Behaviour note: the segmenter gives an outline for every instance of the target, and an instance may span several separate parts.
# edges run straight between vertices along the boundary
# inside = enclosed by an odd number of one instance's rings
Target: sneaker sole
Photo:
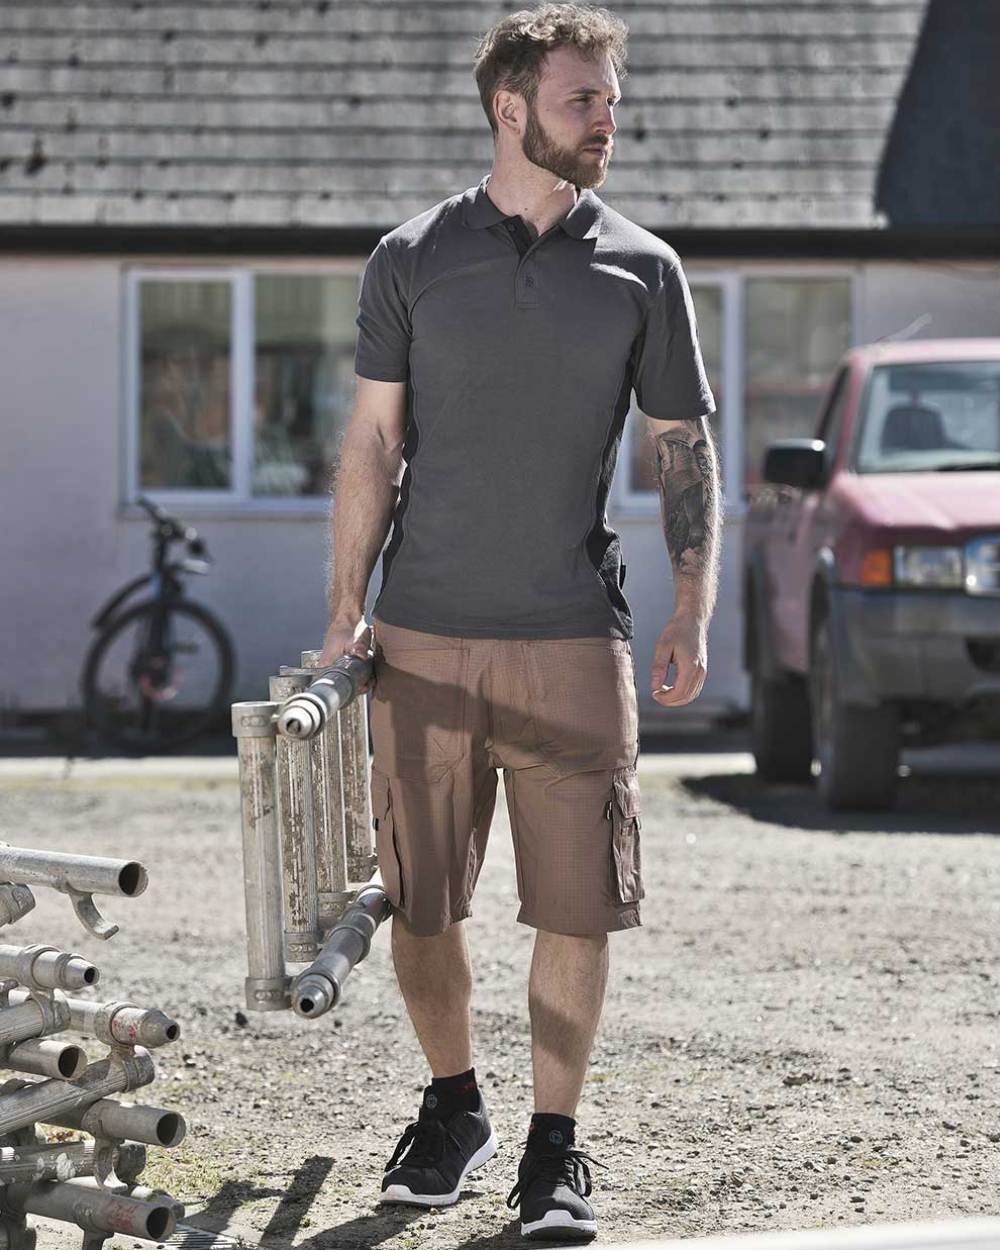
[[[570,1212],[551,1209],[542,1219],[526,1223],[521,1221],[521,1235],[528,1238],[570,1238],[580,1236],[591,1236],[596,1234],[597,1228],[596,1220],[575,1220]]]
[[[408,1186],[400,1184],[391,1184],[380,1194],[379,1203],[400,1203],[425,1207],[437,1207],[455,1204],[457,1200],[466,1177],[474,1170],[486,1162],[496,1154],[498,1149],[498,1142],[493,1129],[487,1141],[470,1159],[463,1170],[455,1189],[449,1193],[439,1194],[417,1194],[410,1190]]]

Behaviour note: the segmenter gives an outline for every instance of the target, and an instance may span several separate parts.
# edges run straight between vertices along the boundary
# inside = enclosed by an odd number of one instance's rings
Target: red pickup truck
[[[882,342],[850,349],[842,358],[824,398],[815,437],[775,441],[766,450],[762,479],[748,509],[743,561],[744,665],[751,678],[751,735],[758,774],[766,780],[807,781],[815,774],[821,798],[832,808],[887,807],[894,801],[900,747],[966,738],[1000,740],[1000,338]]]

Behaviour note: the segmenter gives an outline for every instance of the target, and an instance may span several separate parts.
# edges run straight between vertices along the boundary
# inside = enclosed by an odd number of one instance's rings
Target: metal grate
[[[244,1248],[250,1250],[250,1244],[244,1240],[234,1238],[226,1234],[197,1228],[178,1223],[174,1234],[165,1243],[157,1243],[183,1250],[229,1250],[229,1248]]]

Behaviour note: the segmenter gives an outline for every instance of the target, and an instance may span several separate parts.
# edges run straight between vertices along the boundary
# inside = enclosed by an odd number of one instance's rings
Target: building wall
[[[123,287],[120,258],[43,259],[6,256],[0,259],[0,375],[4,380],[0,496],[4,523],[0,543],[5,609],[0,618],[0,707],[36,711],[76,707],[78,674],[91,636],[89,618],[109,594],[148,565],[148,520],[134,508],[123,506]],[[267,675],[296,660],[300,649],[320,646],[324,631],[328,522],[324,509],[310,514],[250,514],[187,506],[181,517],[204,534],[216,563],[210,576],[190,579],[190,592],[217,612],[232,629],[238,652],[236,699],[265,697]],[[635,661],[645,729],[746,706],[747,686],[740,668],[739,574],[742,503],[730,499],[720,599],[710,634],[709,677],[702,699],[683,713],[660,710],[650,697],[648,677],[657,636],[670,615],[670,567],[657,516],[612,503],[608,517],[621,534],[628,572],[625,589],[636,617]],[[933,316],[917,337],[1000,335],[1000,304],[995,266],[966,262],[871,263],[855,266],[855,342],[895,332],[926,312]],[[760,265],[713,261],[712,271],[755,272]],[[369,592],[369,607],[379,587],[377,569]],[[685,268],[694,278],[700,266],[692,260]]]

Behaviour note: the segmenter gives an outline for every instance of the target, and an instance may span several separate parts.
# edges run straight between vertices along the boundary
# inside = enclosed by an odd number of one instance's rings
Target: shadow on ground
[[[1000,832],[1000,779],[977,774],[913,775],[900,778],[896,805],[888,811],[830,811],[821,803],[812,785],[764,784],[752,773],[722,773],[682,778],[680,783],[693,795],[710,798],[762,822],[783,827],[839,832],[980,834],[984,832]]]

